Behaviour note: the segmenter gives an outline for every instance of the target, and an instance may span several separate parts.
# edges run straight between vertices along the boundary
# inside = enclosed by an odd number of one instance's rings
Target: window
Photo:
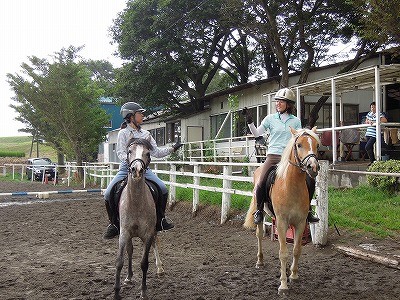
[[[227,120],[221,130],[221,127],[227,115],[227,113],[222,114],[213,116],[210,117],[211,126],[210,127],[211,139],[214,139],[217,133],[220,131],[218,138],[227,138],[231,136],[230,130],[231,124],[230,120]]]
[[[332,107],[329,103],[323,105],[318,114],[318,119],[315,124],[319,128],[328,128],[332,127]],[[350,125],[359,124],[358,115],[359,109],[358,105],[348,104],[343,104],[343,121],[344,125]],[[314,104],[306,103],[305,106],[305,121],[307,122],[310,113],[314,106]],[[336,126],[340,125],[340,121],[339,116],[340,112],[339,109],[339,105],[337,105],[336,112],[336,118],[337,122]]]
[[[174,143],[181,140],[181,125],[180,121],[175,122],[166,124],[166,135],[167,143]]]

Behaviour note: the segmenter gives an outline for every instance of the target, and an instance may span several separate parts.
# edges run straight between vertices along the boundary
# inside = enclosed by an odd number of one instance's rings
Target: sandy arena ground
[[[112,299],[117,245],[117,239],[105,241],[101,238],[107,223],[106,213],[100,194],[79,193],[63,195],[49,195],[52,202],[42,203],[34,196],[10,197],[0,197],[0,297],[5,300],[18,299],[36,300],[51,299]],[[153,256],[151,256],[148,278],[148,292],[151,299],[191,299],[195,300],[236,299],[256,300],[265,299],[278,299],[277,292],[279,281],[278,243],[265,238],[264,249],[266,265],[261,269],[255,269],[257,247],[254,233],[242,228],[242,215],[233,214],[231,221],[223,225],[219,224],[220,212],[218,208],[202,207],[195,219],[191,215],[191,205],[186,203],[178,203],[167,215],[174,220],[175,228],[159,235],[161,240],[160,251],[166,273],[163,277],[156,276]],[[323,248],[317,248],[310,244],[304,245],[300,263],[300,281],[290,285],[290,295],[282,298],[299,300],[320,299],[368,299],[391,300],[398,299],[400,292],[400,270],[384,266],[380,264],[346,256],[335,249],[334,245],[340,244],[356,246],[360,244],[373,244],[383,254],[399,253],[400,245],[399,240],[377,240],[341,230],[340,235],[333,231],[329,237],[329,244]],[[121,293],[124,299],[139,299],[141,271],[139,265],[141,250],[140,242],[135,240],[134,268],[137,285],[123,288]],[[59,187],[26,182],[20,183],[0,182],[0,192],[54,190]],[[123,277],[126,277],[126,263],[123,270]],[[7,202],[14,202],[13,205],[3,206]],[[32,202],[23,206],[17,203]]]

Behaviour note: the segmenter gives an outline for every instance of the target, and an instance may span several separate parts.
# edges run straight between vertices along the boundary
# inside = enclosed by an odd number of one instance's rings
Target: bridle
[[[128,171],[129,173],[133,173],[132,166],[134,163],[138,162],[140,163],[143,170],[146,170],[148,166],[150,163],[150,161],[149,161],[146,163],[143,159],[139,158],[136,158],[129,162],[129,155],[133,152],[130,150],[129,149],[127,153],[127,157],[126,161],[128,166]],[[136,143],[131,143],[127,148],[129,148]]]
[[[303,172],[307,172],[307,164],[310,158],[315,158],[318,164],[318,159],[316,154],[312,153],[307,155],[302,159],[299,157],[296,145],[297,143],[298,138],[303,135],[307,135],[311,137],[312,139],[311,135],[305,132],[304,132],[301,134],[296,136],[295,141],[293,146],[294,156],[296,160],[295,164],[294,162],[292,162],[289,158],[289,163],[299,168]]]

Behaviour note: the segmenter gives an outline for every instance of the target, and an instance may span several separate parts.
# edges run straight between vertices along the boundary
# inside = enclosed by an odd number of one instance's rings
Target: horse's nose
[[[306,167],[308,172],[310,176],[315,177],[316,177],[320,169],[320,167],[318,161],[310,160],[307,165]]]

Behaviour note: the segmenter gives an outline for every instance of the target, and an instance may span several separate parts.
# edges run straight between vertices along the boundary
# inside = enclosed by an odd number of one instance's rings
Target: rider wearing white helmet
[[[113,196],[114,185],[128,176],[127,155],[127,143],[132,138],[140,138],[149,139],[153,149],[150,152],[151,156],[159,158],[164,157],[179,149],[182,145],[181,143],[177,142],[174,146],[170,147],[159,148],[156,143],[150,132],[141,128],[143,121],[145,109],[143,109],[137,102],[126,102],[121,108],[120,113],[124,121],[121,125],[121,129],[118,134],[116,154],[120,160],[120,166],[116,175],[110,183],[107,188],[104,195],[106,207],[110,221],[103,238],[110,239],[119,234],[119,222],[117,222],[115,207],[109,202]],[[145,178],[157,184],[160,189],[162,194],[161,201],[157,206],[157,225],[156,227],[158,231],[171,229],[175,226],[165,219],[165,212],[168,196],[168,191],[164,183],[148,168],[145,170]]]
[[[268,145],[268,153],[265,162],[260,167],[260,174],[258,182],[255,182],[253,194],[257,201],[257,210],[254,215],[254,223],[257,224],[261,223],[263,219],[264,204],[267,196],[266,189],[266,183],[269,172],[278,164],[281,159],[281,156],[287,144],[291,137],[290,126],[296,130],[301,128],[301,120],[294,115],[295,111],[295,100],[296,98],[294,92],[288,88],[282,88],[275,93],[276,109],[277,112],[266,116],[262,121],[259,127],[257,129],[253,122],[252,116],[248,114],[246,107],[243,111],[250,130],[255,137],[258,137],[263,135],[265,131],[269,130]],[[313,216],[311,211],[311,209],[307,218],[309,222],[317,222],[320,220]],[[313,194],[312,188],[309,194]]]

